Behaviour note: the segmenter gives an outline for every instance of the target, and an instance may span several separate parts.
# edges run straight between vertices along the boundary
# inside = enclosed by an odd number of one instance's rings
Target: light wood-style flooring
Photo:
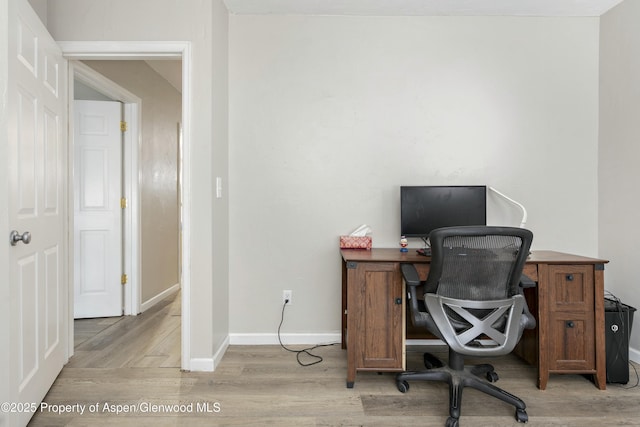
[[[119,317],[75,320],[74,325],[75,353],[65,368],[134,368],[151,367],[180,369],[181,314],[180,293],[175,293],[138,316],[125,316]]]
[[[322,363],[308,367],[298,366],[295,355],[275,346],[231,346],[214,373],[181,372],[179,368],[179,303],[173,298],[136,317],[82,321],[76,326],[77,342],[76,354],[64,368],[45,399],[48,405],[86,405],[82,415],[79,407],[68,406],[68,413],[38,412],[31,421],[31,426],[194,426],[354,426],[388,427],[425,426],[443,426],[448,415],[448,392],[445,384],[412,382],[409,393],[402,394],[395,389],[394,374],[358,373],[354,389],[346,389],[346,352],[338,345],[314,350],[325,359]],[[547,390],[541,391],[535,387],[536,370],[513,355],[492,360],[500,377],[498,385],[526,400],[530,426],[640,426],[640,387],[630,388],[636,381],[635,372],[631,369],[631,382],[625,386],[609,384],[606,391],[599,390],[585,377],[578,375],[552,375]],[[517,426],[512,407],[471,389],[466,389],[463,395],[461,426]],[[409,369],[420,369],[423,348],[409,347],[407,358]],[[429,347],[429,351],[445,357],[444,348]],[[136,413],[115,413],[126,409],[138,409]]]

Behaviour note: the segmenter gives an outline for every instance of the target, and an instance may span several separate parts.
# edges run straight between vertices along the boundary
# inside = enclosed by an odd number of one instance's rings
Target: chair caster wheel
[[[406,393],[409,389],[410,387],[408,382],[403,380],[404,381],[398,381],[396,385],[397,385],[398,390],[402,393]]]
[[[495,371],[491,371],[486,373],[486,378],[489,382],[493,383],[498,381],[499,377],[497,373]]]
[[[519,423],[527,423],[528,421],[528,415],[525,410],[521,409],[516,409],[515,418]]]
[[[457,418],[449,417],[448,418],[446,422],[445,427],[458,427],[459,425],[459,421]]]
[[[424,353],[423,358],[424,364],[426,368],[426,369],[430,369],[439,368],[443,366],[443,364],[441,360],[429,353]]]

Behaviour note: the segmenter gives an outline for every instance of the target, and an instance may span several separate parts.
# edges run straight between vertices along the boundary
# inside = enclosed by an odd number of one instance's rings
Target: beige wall
[[[640,157],[640,29],[640,2],[636,0],[626,0],[601,18],[600,61],[600,102],[599,181],[599,251],[601,256],[612,261],[605,267],[606,288],[627,304],[640,310],[640,282],[637,269],[640,237],[639,217],[640,213],[640,170],[638,166]],[[636,312],[634,319],[631,343],[631,358],[640,362],[640,312]]]
[[[178,251],[179,213],[177,183],[178,139],[177,126],[181,119],[181,94],[144,61],[84,61],[87,65],[142,99],[142,110],[141,137],[139,153],[139,182],[141,226],[141,303],[143,304],[179,282],[179,256]]]

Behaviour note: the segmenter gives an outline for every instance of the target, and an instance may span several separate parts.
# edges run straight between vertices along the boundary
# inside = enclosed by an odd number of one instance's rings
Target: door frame
[[[182,59],[182,118],[183,140],[182,162],[180,166],[182,187],[181,192],[181,218],[182,274],[180,279],[181,287],[181,369],[186,370],[191,370],[191,333],[190,292],[191,288],[190,271],[190,242],[191,238],[190,227],[191,212],[190,207],[191,188],[190,183],[191,121],[191,84],[192,54],[190,42],[150,42],[136,41],[132,42],[124,41],[120,42],[88,41],[59,41],[59,45],[65,58],[69,60],[126,60],[171,59]],[[70,309],[69,313],[70,323],[69,355],[73,355],[73,293],[72,288],[69,293]],[[73,264],[73,257],[69,256],[69,262]],[[69,178],[73,170],[69,167]],[[71,240],[69,248],[74,248]],[[71,276],[70,282],[74,281]]]
[[[122,305],[124,315],[136,315],[141,312],[141,255],[140,251],[141,231],[141,221],[139,203],[139,183],[138,179],[139,167],[138,161],[141,136],[141,99],[88,66],[76,60],[69,60],[70,67],[69,74],[69,99],[70,103],[69,120],[69,130],[75,129],[75,117],[71,106],[74,99],[73,84],[77,80],[105,95],[124,104],[124,119],[129,129],[124,133],[123,162],[121,166],[123,175],[123,185],[126,191],[122,196],[127,198],[127,207],[123,214],[124,239],[121,244],[124,252],[124,258],[123,273],[127,274],[127,282],[124,286],[124,291]],[[73,139],[69,147],[69,162],[73,161]],[[69,226],[73,226],[72,219]]]

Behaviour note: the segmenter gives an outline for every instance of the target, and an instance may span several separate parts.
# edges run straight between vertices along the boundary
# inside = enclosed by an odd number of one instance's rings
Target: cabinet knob
[[[574,279],[574,278],[573,274],[567,274],[566,276],[566,280],[569,281],[573,281]]]
[[[569,328],[574,328],[575,325],[573,321],[567,321],[566,323],[566,327]]]
[[[402,304],[402,298],[395,298],[395,304],[400,305]]]

